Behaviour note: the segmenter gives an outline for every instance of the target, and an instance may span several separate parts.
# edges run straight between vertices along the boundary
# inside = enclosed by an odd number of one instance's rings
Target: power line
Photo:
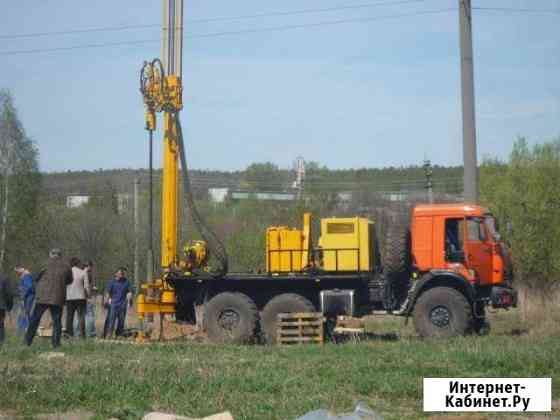
[[[365,182],[350,181],[344,182],[330,182],[326,179],[321,182],[309,182],[306,189],[327,192],[329,191],[334,192],[343,190],[348,191],[394,191],[399,188],[407,190],[423,190],[425,187],[425,179],[420,179],[416,180],[380,180],[382,181],[369,180]],[[235,181],[228,181],[221,179],[216,179],[212,182],[205,181],[201,182],[195,176],[192,180],[192,186],[196,188],[228,188],[236,190],[242,190],[254,188],[268,189],[268,192],[285,192],[292,189],[289,186],[291,182],[277,182],[263,181],[255,182],[243,180]],[[61,196],[74,195],[79,195],[100,196],[110,194],[130,194],[129,189],[123,189],[117,185],[113,188],[94,188],[81,184],[82,185],[64,186],[44,186],[43,188],[50,196],[55,195]],[[450,187],[462,185],[462,178],[453,177],[443,177],[434,179],[434,186]]]
[[[391,15],[373,17],[350,19],[345,19],[305,24],[298,24],[264,28],[253,29],[234,31],[228,31],[206,34],[198,34],[187,38],[200,38],[251,33],[270,32],[304,28],[316,27],[352,23],[361,23],[380,20],[424,15],[435,14],[446,12],[455,11],[455,8],[447,8],[443,9],[432,10],[410,13]]]
[[[297,24],[233,31],[227,31],[203,34],[191,34],[185,37],[187,39],[212,38],[233,35],[283,31],[287,30],[308,28],[353,23],[362,23],[380,20],[401,18],[441,13],[455,11],[455,8],[448,8],[444,9],[440,9],[409,13],[363,18],[334,20],[305,24]],[[87,44],[64,47],[49,48],[43,49],[19,50],[0,52],[0,56],[4,56],[39,53],[62,51],[81,49],[99,48],[116,46],[133,45],[160,42],[159,39],[127,41],[93,44]]]
[[[472,10],[491,11],[516,12],[523,13],[527,12],[528,13],[545,13],[560,14],[560,9],[539,9],[517,8],[510,8],[488,7],[472,7]]]
[[[144,25],[137,25],[115,26],[104,27],[96,28],[82,29],[78,29],[62,31],[42,32],[22,34],[6,35],[0,35],[0,39],[18,39],[31,38],[51,36],[64,35],[87,33],[103,32],[116,31],[123,31],[127,30],[148,28],[155,27],[161,27],[161,25],[155,24],[146,24]]]
[[[192,20],[189,22],[210,22],[221,21],[240,20],[267,17],[273,17],[294,15],[327,12],[345,10],[350,10],[376,7],[390,5],[394,5],[425,2],[427,0],[399,0],[397,1],[384,1],[345,6],[338,6],[325,8],[309,9],[303,9],[291,11],[283,11],[257,14],[231,17],[222,17]]]
[[[304,9],[289,11],[283,11],[226,17],[218,17],[194,19],[186,19],[185,22],[190,23],[205,23],[242,20],[266,17],[275,17],[327,12],[368,8],[372,8],[381,6],[407,4],[424,2],[427,0],[400,0],[396,1],[384,1],[345,6],[339,6],[324,8],[308,9]],[[0,39],[16,39],[74,34],[115,31],[119,31],[157,27],[161,27],[161,24],[140,24],[136,25],[112,26],[84,29],[75,29],[63,31],[42,32],[22,34],[6,35],[0,35]]]
[[[0,56],[5,56],[27,54],[43,53],[48,52],[64,51],[82,49],[100,48],[116,46],[133,45],[137,45],[151,43],[156,43],[161,41],[154,39],[152,40],[147,40],[127,41],[106,43],[75,45],[77,46],[60,47],[44,49],[16,50],[12,51],[0,52]]]

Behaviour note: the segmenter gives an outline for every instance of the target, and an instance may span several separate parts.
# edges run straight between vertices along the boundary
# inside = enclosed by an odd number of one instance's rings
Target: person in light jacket
[[[25,344],[30,346],[35,336],[44,312],[49,308],[53,324],[52,343],[53,347],[59,347],[60,343],[62,330],[61,317],[62,310],[66,297],[66,288],[73,280],[71,267],[62,259],[62,252],[57,248],[53,248],[49,254],[49,259],[46,268],[40,272],[37,279],[36,294],[36,303],[31,317],[30,324],[26,332],[24,340]]]
[[[72,273],[72,283],[67,286],[66,293],[66,332],[70,337],[74,337],[73,324],[75,314],[77,311],[80,336],[82,338],[86,338],[86,326],[85,321],[87,298],[90,293],[89,281],[86,271],[81,268],[81,264],[79,258],[73,257],[70,262]]]

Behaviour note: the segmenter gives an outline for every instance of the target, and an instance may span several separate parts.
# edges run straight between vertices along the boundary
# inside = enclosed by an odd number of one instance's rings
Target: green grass
[[[25,348],[12,337],[0,352],[0,413],[14,413],[30,418],[39,413],[58,412],[80,409],[95,413],[98,418],[138,419],[147,411],[162,410],[195,417],[230,410],[236,419],[293,419],[317,408],[330,408],[339,412],[350,411],[356,401],[363,400],[387,419],[422,418],[422,377],[553,377],[553,400],[560,390],[560,337],[527,335],[513,336],[509,333],[513,323],[498,319],[496,325],[505,325],[487,337],[471,337],[448,340],[422,341],[409,335],[410,327],[402,328],[402,321],[389,320],[371,324],[380,332],[398,331],[402,337],[397,340],[375,339],[338,345],[282,347],[248,346],[218,346],[192,343],[142,346],[73,341],[63,343],[64,358],[45,360],[37,356],[51,350],[48,340],[40,339],[30,348]]]

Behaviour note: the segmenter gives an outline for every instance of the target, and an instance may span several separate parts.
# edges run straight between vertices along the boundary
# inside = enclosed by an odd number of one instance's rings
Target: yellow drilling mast
[[[156,128],[156,113],[163,112],[163,141],[164,145],[161,217],[161,266],[163,270],[163,278],[151,281],[151,252],[152,242],[150,237],[148,261],[148,282],[142,286],[137,301],[138,305],[137,310],[141,323],[147,314],[170,314],[175,312],[176,297],[172,288],[166,281],[166,273],[178,264],[177,251],[178,202],[179,184],[178,180],[179,170],[178,115],[183,106],[182,101],[182,49],[183,27],[183,0],[163,0],[163,12],[162,59],[155,59],[143,65],[140,78],[140,88],[146,107],[146,128],[149,132],[150,140],[150,168],[151,170],[152,145],[153,133]],[[150,232],[152,228],[151,206],[150,208]],[[150,184],[150,196],[152,188]]]

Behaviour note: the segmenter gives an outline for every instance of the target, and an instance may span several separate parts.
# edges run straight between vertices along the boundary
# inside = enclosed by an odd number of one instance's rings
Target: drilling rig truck
[[[413,318],[416,331],[421,337],[448,337],[488,331],[485,307],[508,308],[516,306],[517,294],[511,286],[512,272],[509,254],[496,229],[496,221],[487,209],[474,203],[417,205],[413,209],[408,223],[389,225],[383,238],[377,237],[375,222],[365,217],[321,218],[317,242],[313,242],[311,214],[305,213],[301,229],[273,225],[266,230],[265,273],[229,273],[226,249],[197,211],[190,186],[183,135],[179,114],[182,107],[182,34],[183,0],[164,0],[163,60],[156,59],[145,63],[141,71],[140,88],[146,108],[146,125],[150,138],[150,169],[153,132],[156,127],[156,113],[164,113],[164,141],[161,224],[161,276],[155,280],[149,275],[137,298],[137,311],[141,320],[152,314],[173,314],[202,328],[214,343],[249,343],[261,340],[275,344],[277,314],[321,311],[326,318],[335,320],[340,315],[357,317],[380,313]],[[189,241],[179,257],[177,232],[179,199],[179,176],[183,177],[184,203],[203,240]],[[210,269],[209,256],[215,256],[218,266]],[[382,258],[379,245],[385,244]]]

